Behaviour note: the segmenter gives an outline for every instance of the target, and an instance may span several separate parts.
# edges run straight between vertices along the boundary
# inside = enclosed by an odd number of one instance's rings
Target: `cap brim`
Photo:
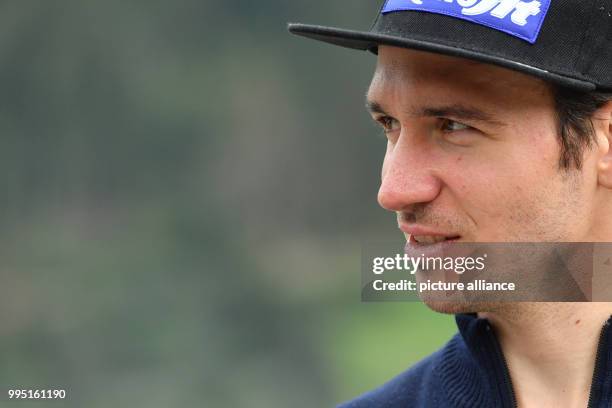
[[[452,56],[471,59],[504,67],[535,76],[547,81],[582,91],[593,91],[598,87],[593,83],[557,74],[531,66],[495,56],[460,48],[414,39],[386,35],[364,31],[357,31],[331,27],[294,23],[288,23],[288,30],[293,34],[347,48],[370,51],[376,54],[379,45],[386,45],[432,52]]]

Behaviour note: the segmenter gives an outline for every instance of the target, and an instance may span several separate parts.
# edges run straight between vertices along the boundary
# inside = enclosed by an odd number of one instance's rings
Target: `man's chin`
[[[435,312],[446,314],[462,314],[484,312],[491,312],[500,309],[501,304],[490,302],[464,302],[450,301],[428,300],[423,300],[423,303]]]

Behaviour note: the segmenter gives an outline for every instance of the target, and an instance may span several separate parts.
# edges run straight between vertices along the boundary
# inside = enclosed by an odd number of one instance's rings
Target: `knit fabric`
[[[510,408],[515,406],[515,399],[511,381],[500,346],[488,321],[473,315],[456,315],[459,332],[439,350],[419,362],[411,368],[380,387],[363,395],[352,401],[339,405],[338,408],[442,408],[451,407],[455,408],[495,407]],[[593,407],[612,407],[612,373],[610,369],[612,356],[612,337],[609,330],[610,320],[602,332],[602,349],[598,353],[603,360],[599,371],[593,376],[593,385],[596,395],[592,403]]]

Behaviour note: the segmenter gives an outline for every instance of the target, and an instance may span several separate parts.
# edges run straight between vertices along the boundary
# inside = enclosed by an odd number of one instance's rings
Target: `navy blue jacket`
[[[505,360],[498,342],[491,327],[486,319],[480,319],[473,315],[456,315],[459,331],[444,347],[379,388],[367,393],[352,401],[342,404],[337,408],[435,408],[456,407],[460,408],[493,407],[511,408],[517,406],[511,380]],[[609,328],[612,321],[611,317],[602,330],[598,349],[588,408],[612,408],[612,337]]]

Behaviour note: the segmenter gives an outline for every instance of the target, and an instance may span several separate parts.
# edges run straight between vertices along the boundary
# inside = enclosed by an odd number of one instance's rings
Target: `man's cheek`
[[[499,227],[503,221],[509,219],[520,208],[522,200],[516,189],[512,188],[507,189],[499,188],[505,184],[502,182],[496,183],[489,180],[479,180],[474,184],[474,188],[469,189],[469,186],[465,188],[464,193],[466,210],[470,213],[476,224],[483,228]]]

